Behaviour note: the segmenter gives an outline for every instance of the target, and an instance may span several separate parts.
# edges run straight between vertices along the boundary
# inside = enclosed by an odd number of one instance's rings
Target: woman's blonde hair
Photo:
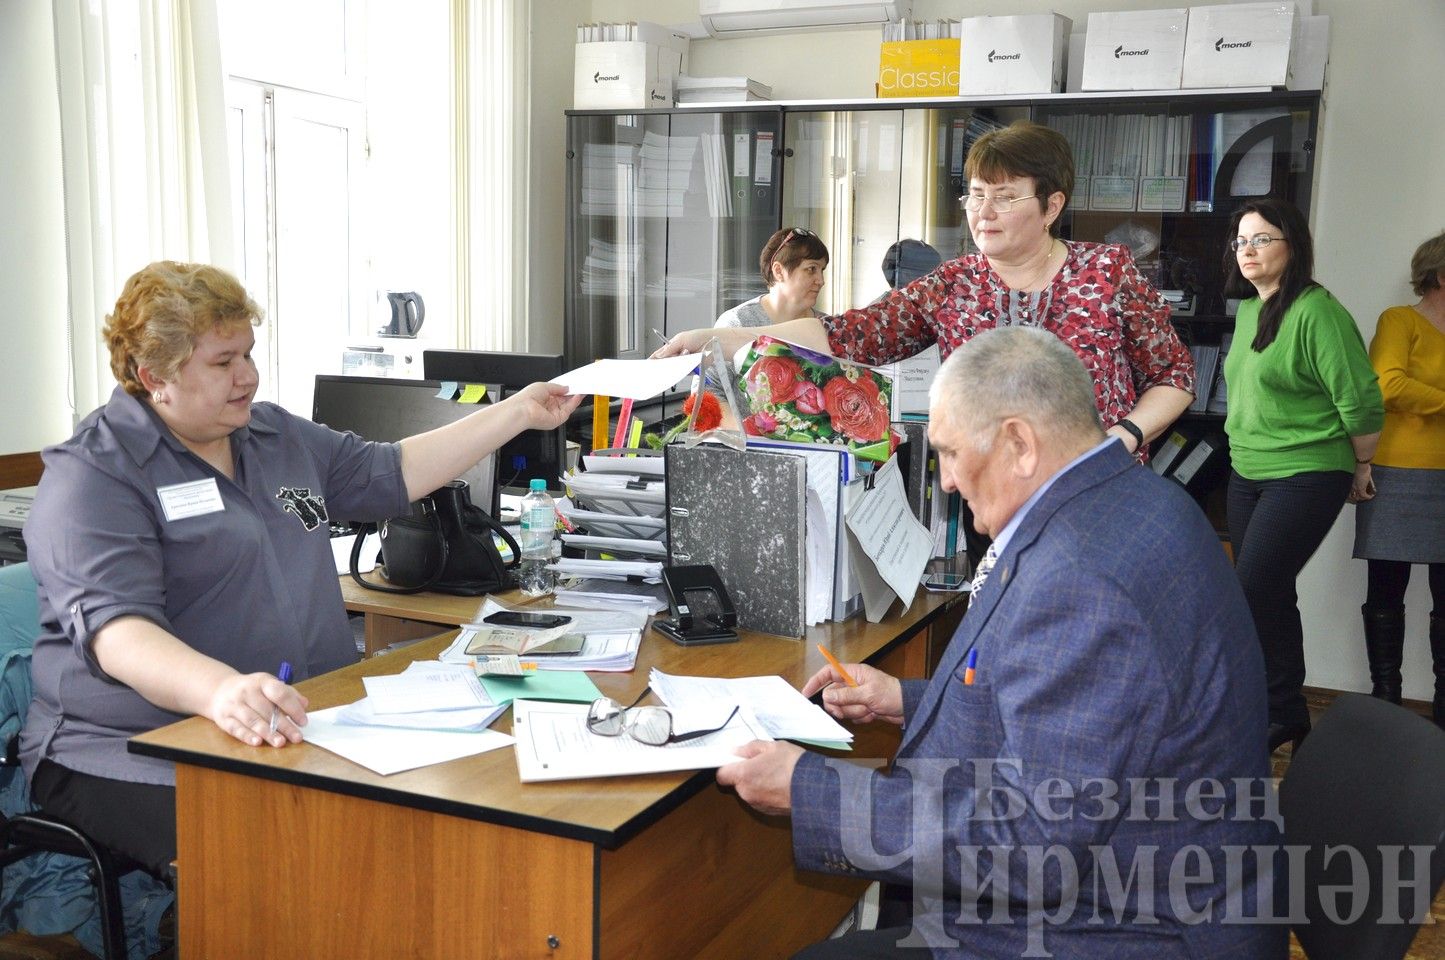
[[[1416,296],[1425,296],[1428,291],[1439,288],[1445,278],[1445,231],[1421,243],[1414,254],[1411,263],[1411,284]]]
[[[157,378],[172,379],[193,353],[198,338],[211,329],[228,335],[243,327],[259,325],[263,313],[235,277],[210,265],[155,261],[128,278],[112,314],[107,316],[102,332],[111,357],[111,370],[122,387],[133,396],[142,397],[148,392],[139,379],[138,368],[144,366]]]

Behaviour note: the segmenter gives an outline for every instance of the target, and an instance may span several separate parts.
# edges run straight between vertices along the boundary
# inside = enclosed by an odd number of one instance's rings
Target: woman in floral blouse
[[[905,359],[937,342],[943,357],[981,331],[1009,325],[1039,326],[1056,334],[1076,352],[1091,373],[1102,423],[1133,452],[1161,433],[1188,407],[1194,387],[1194,369],[1189,351],[1175,334],[1164,299],[1139,273],[1126,246],[1059,240],[1059,220],[1074,186],[1074,163],[1067,141],[1056,131],[1024,120],[981,137],[970,150],[966,165],[970,193],[962,199],[977,252],[954,259],[870,306],[829,317],[803,318],[762,328],[691,330],[678,335],[654,355],[664,356],[697,351],[710,338],[717,335],[727,356],[762,333],[866,364],[885,364]]]

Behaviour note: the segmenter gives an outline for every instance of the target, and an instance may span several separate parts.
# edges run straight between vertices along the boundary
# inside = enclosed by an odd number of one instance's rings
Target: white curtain
[[[457,222],[458,276],[458,347],[488,350],[521,350],[527,348],[528,274],[528,196],[529,38],[533,5],[531,0],[457,0],[452,7],[457,110],[454,181],[460,216]]]
[[[76,420],[104,401],[115,384],[99,332],[126,279],[145,264],[160,259],[211,263],[235,271],[236,262],[223,79],[215,0],[52,0],[59,88],[69,301],[68,335],[71,359],[70,399]]]

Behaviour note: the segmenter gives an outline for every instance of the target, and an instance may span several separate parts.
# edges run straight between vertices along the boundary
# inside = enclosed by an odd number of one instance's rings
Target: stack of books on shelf
[[[767,101],[772,99],[772,87],[750,78],[741,76],[707,77],[681,75],[676,78],[675,90],[677,103],[681,105],[709,103],[729,103],[755,101]]]
[[[1189,347],[1196,369],[1196,394],[1188,408],[1189,412],[1198,413],[1206,412],[1206,408],[1210,398],[1212,387],[1216,379],[1216,371],[1221,355],[1220,345],[1196,344]]]

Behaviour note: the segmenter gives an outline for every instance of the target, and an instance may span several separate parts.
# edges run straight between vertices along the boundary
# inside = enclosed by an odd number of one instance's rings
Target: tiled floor
[[[23,933],[0,937],[0,960],[88,960],[91,956],[70,937],[34,938]],[[1406,960],[1445,960],[1445,888],[1432,903],[1432,912],[1435,922],[1422,927],[1406,956]],[[1290,750],[1284,746],[1273,758],[1275,775],[1282,777],[1289,766]],[[1329,705],[1329,697],[1312,695],[1310,699],[1311,712],[1316,716]],[[1291,937],[1290,960],[1307,960],[1297,942]]]

